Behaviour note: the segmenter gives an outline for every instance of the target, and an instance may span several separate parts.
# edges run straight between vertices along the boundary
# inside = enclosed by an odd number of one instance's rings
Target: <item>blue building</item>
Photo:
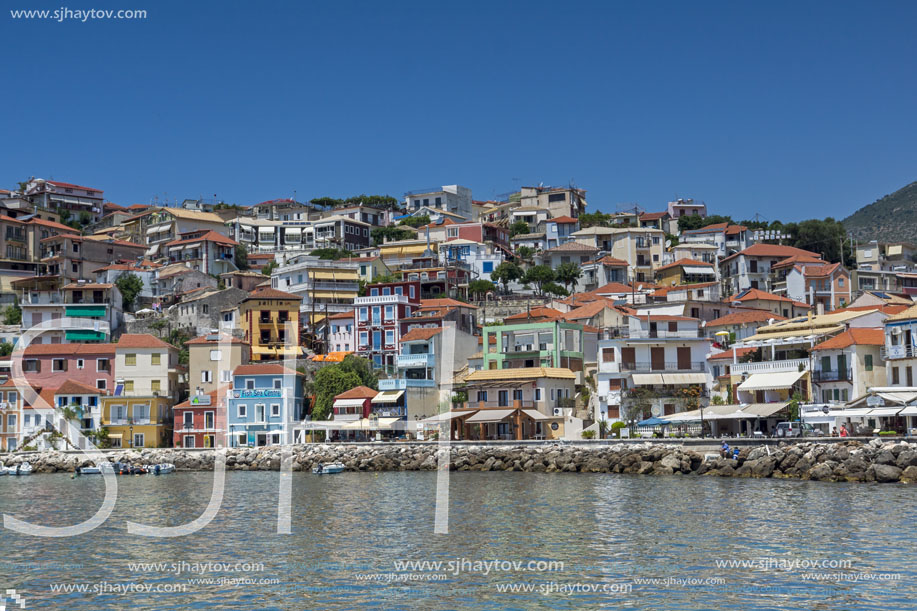
[[[228,441],[230,447],[250,447],[293,443],[293,426],[304,419],[302,375],[279,364],[266,363],[262,364],[239,365],[233,372],[233,385],[227,408]]]

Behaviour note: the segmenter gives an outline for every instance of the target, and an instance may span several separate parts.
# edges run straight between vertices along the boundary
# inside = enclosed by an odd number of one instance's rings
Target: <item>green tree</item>
[[[582,271],[579,265],[572,262],[564,262],[559,265],[555,271],[556,280],[566,287],[568,294],[572,289],[572,285],[575,285],[582,275]]]
[[[493,291],[496,288],[492,281],[479,279],[469,282],[468,289],[469,294],[477,296],[480,300],[489,292]]]
[[[360,380],[359,384],[374,389],[378,389],[378,377],[373,368],[370,360],[350,354],[348,355],[337,365],[342,371],[351,372],[357,375]]]
[[[310,200],[310,203],[315,206],[321,207],[325,209],[329,208],[333,208],[342,205],[342,200],[334,198],[328,197],[321,197]]]
[[[372,195],[360,194],[362,195],[349,197],[342,202],[343,205],[357,205],[361,204],[367,206],[380,209],[395,210],[400,209],[401,203],[394,197],[386,195]]]
[[[581,228],[586,228],[596,226],[602,226],[606,227],[611,226],[612,216],[598,211],[594,213],[587,213],[581,214],[578,219]]]
[[[386,241],[396,241],[412,239],[417,236],[416,230],[403,226],[387,226],[385,227],[376,227],[371,230],[371,236],[373,241],[373,245],[377,246]]]
[[[527,234],[530,233],[529,226],[527,222],[523,220],[518,220],[513,222],[509,229],[510,237],[513,237],[517,235]]]
[[[543,293],[547,295],[561,296],[561,297],[570,295],[569,293],[564,287],[559,284],[555,282],[545,282],[541,288]]]
[[[314,386],[315,392],[315,400],[312,412],[312,420],[326,420],[331,412],[335,396],[360,385],[360,377],[352,371],[345,371],[338,364],[319,369],[315,376]]]
[[[515,263],[507,261],[500,264],[491,273],[491,280],[503,284],[504,288],[504,292],[508,290],[508,283],[519,280],[523,277],[523,270]]]
[[[544,291],[544,284],[551,283],[555,280],[555,274],[553,269],[546,265],[538,265],[528,269],[522,279],[522,282],[526,284],[535,284],[538,295],[543,295]]]
[[[263,267],[261,271],[262,274],[270,277],[274,269],[278,267],[276,260],[271,260],[265,265]]]
[[[248,251],[246,246],[242,244],[236,244],[234,252],[234,263],[238,269],[243,271],[249,269],[248,256]]]
[[[518,246],[515,253],[520,262],[526,265],[530,265],[534,262],[534,258],[535,252],[534,248],[527,246]]]
[[[654,392],[650,389],[645,387],[637,387],[627,392],[628,393],[622,405],[623,411],[623,419],[628,423],[632,436],[634,433],[634,429],[636,423],[649,417],[651,413],[652,401],[656,396]]]
[[[348,257],[352,257],[353,253],[345,249],[335,248],[322,248],[311,251],[309,255],[318,257],[319,259],[328,260],[337,260]]]
[[[0,356],[6,357],[12,354],[15,344],[14,342],[2,342],[0,345]]]
[[[136,298],[143,289],[143,284],[140,278],[132,273],[128,272],[120,275],[114,282],[122,296],[122,305],[124,310],[132,312]]]
[[[3,322],[7,325],[18,325],[22,323],[22,310],[18,304],[14,304],[5,308],[3,312]]]
[[[714,215],[703,217],[696,215],[685,215],[678,218],[678,227],[680,231],[693,230],[702,228],[713,224],[724,223],[728,223],[732,224],[734,222],[730,216]]]
[[[852,251],[850,242],[843,224],[831,217],[822,220],[814,219],[802,221],[798,223],[787,223],[784,227],[784,231],[792,236],[792,245],[801,249],[819,253],[824,260],[834,263],[840,262],[846,267],[851,268],[855,266],[855,255]]]
[[[416,228],[430,224],[431,220],[428,215],[420,215],[422,216],[410,217],[406,218],[400,221],[399,224]]]

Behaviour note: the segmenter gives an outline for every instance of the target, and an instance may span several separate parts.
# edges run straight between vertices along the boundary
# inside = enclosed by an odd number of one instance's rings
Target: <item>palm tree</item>
[[[581,268],[573,262],[566,262],[560,264],[555,271],[556,280],[563,284],[567,288],[568,292],[571,292],[571,285],[574,285],[580,278],[582,274]]]

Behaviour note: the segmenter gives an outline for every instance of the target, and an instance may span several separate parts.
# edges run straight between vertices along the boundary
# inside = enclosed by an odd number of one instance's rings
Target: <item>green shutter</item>
[[[104,317],[106,314],[106,308],[103,306],[98,306],[94,307],[67,307],[65,315],[68,317]]]
[[[68,341],[106,341],[106,333],[90,330],[68,330],[65,335]]]

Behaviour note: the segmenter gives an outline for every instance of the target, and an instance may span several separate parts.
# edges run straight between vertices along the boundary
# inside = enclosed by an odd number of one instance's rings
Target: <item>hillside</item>
[[[917,182],[914,182],[860,209],[842,221],[846,229],[854,235],[859,241],[878,240],[886,242],[901,241],[917,242]]]

